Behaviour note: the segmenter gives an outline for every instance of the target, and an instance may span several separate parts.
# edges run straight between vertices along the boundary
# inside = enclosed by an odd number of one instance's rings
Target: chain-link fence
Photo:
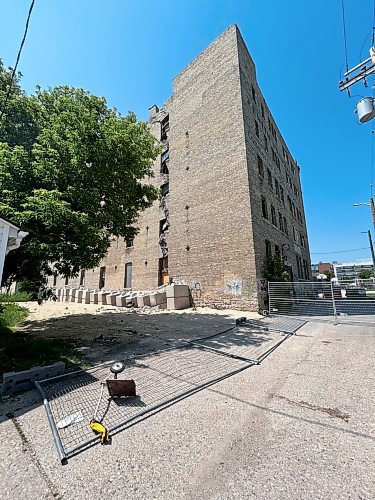
[[[257,321],[246,322],[223,332],[181,343],[157,352],[124,360],[125,368],[119,375],[119,380],[135,380],[137,396],[114,398],[109,397],[103,382],[111,376],[109,363],[86,370],[82,370],[37,382],[36,385],[42,396],[60,460],[63,464],[67,458],[99,440],[90,427],[90,421],[94,419],[99,421],[112,433],[118,429],[128,426],[151,414],[228,377],[259,363],[305,323],[299,320],[272,318],[264,318]]]
[[[375,283],[371,280],[357,280],[352,281],[328,282],[272,282],[268,283],[269,306],[269,314],[274,315],[279,315],[324,321],[333,321],[337,323],[366,323],[375,324]]]

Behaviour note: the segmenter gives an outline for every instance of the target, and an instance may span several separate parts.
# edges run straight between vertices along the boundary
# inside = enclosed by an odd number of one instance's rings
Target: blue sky
[[[371,152],[371,124],[358,125],[353,110],[360,97],[372,94],[360,83],[352,92],[359,97],[349,98],[338,90],[340,70],[344,71],[344,50],[341,13],[341,0],[318,0],[314,2],[293,0],[191,0],[187,2],[176,0],[144,0],[136,2],[128,0],[36,0],[28,36],[19,66],[23,74],[22,86],[31,93],[37,84],[46,87],[65,84],[84,88],[104,97],[123,114],[132,109],[140,119],[145,119],[152,104],[162,104],[171,94],[173,78],[218,35],[231,24],[237,23],[257,67],[258,81],[277,123],[293,155],[301,166],[302,181],[312,261],[351,261],[370,258],[369,250],[340,253],[319,253],[356,249],[368,246],[367,236],[360,233],[372,227],[369,207],[352,207],[353,202],[368,202],[370,190]],[[356,0],[345,0],[349,66],[359,63],[362,44],[362,59],[367,58],[371,35],[373,1],[362,0],[360,9]],[[30,0],[0,0],[0,56],[7,65],[13,65],[22,35]]]

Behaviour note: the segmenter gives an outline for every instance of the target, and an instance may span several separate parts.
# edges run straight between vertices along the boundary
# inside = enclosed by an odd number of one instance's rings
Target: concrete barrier
[[[94,304],[98,304],[98,292],[96,291],[91,291],[90,294],[90,303]]]
[[[51,365],[41,367],[39,366],[31,368],[31,369],[19,372],[8,372],[3,374],[2,396],[35,388],[34,382],[40,380],[57,376],[63,374],[65,369],[65,364],[62,362],[57,362]]]

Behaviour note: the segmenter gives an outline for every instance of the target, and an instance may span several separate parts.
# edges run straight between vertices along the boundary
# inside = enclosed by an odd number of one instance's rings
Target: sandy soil
[[[84,360],[93,363],[114,359],[118,355],[136,354],[158,350],[172,343],[205,336],[222,331],[234,325],[236,318],[243,316],[250,318],[256,318],[260,317],[257,313],[229,310],[219,310],[207,308],[190,309],[178,311],[167,311],[154,308],[130,309],[99,305],[57,302],[47,302],[40,306],[34,302],[21,303],[30,310],[30,314],[26,321],[21,329],[33,335],[41,336],[45,338],[65,338],[74,341],[78,349],[82,349]]]

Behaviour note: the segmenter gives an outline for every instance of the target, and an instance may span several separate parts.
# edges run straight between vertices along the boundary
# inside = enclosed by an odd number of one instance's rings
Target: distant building
[[[335,277],[340,281],[347,281],[354,280],[358,278],[359,272],[363,269],[373,270],[373,263],[370,261],[367,262],[361,263],[355,262],[357,263],[348,263],[334,264],[334,269]]]
[[[83,271],[79,277],[67,280],[60,278],[54,279],[54,286],[68,285],[117,290],[151,290],[170,281],[190,285],[196,305],[214,304],[220,306],[258,310],[263,282],[262,267],[267,256],[280,256],[289,268],[291,281],[311,280],[309,248],[300,177],[300,170],[276,124],[257,82],[255,65],[237,27],[231,26],[174,78],[172,95],[160,109],[155,105],[150,108],[149,128],[164,147],[154,166],[154,184],[161,188],[161,199],[139,216],[139,232],[132,242],[119,238],[114,241],[106,257],[96,269]]]
[[[319,276],[323,274],[328,270],[333,278],[334,274],[334,267],[332,263],[325,263],[321,262],[317,264],[311,264],[311,268],[312,278],[315,279],[319,279]]]

